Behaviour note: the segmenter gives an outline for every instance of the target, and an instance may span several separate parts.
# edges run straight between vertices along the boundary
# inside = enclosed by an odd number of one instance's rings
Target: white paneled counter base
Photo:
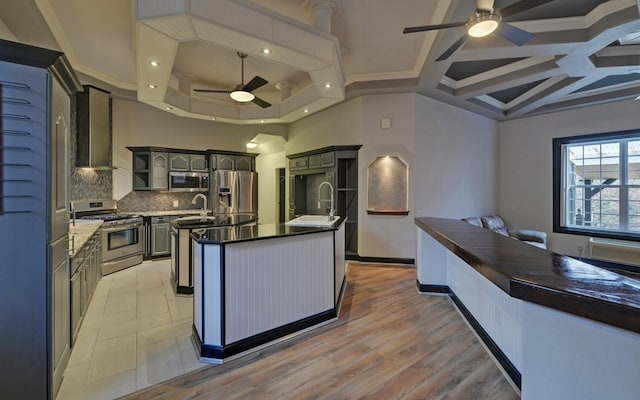
[[[555,399],[597,400],[602,399],[636,400],[640,391],[638,368],[640,361],[640,281],[476,227],[463,221],[425,217],[417,219],[417,278],[420,292],[447,293],[521,391],[522,400]]]
[[[282,338],[337,318],[340,299],[345,280],[344,255],[344,218],[331,228],[291,227],[280,224],[268,224],[240,226],[234,237],[230,239],[226,230],[209,229],[203,232],[193,234],[194,296],[194,337],[203,361],[221,362],[276,341]]]

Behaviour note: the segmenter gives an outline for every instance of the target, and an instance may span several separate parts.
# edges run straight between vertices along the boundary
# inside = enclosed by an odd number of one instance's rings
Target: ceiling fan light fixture
[[[235,101],[243,103],[252,101],[255,99],[255,95],[249,92],[241,90],[237,90],[230,93],[230,97]]]
[[[469,36],[476,37],[484,37],[490,34],[496,30],[501,20],[501,15],[492,10],[493,11],[477,11],[470,19],[467,24],[467,32]]]

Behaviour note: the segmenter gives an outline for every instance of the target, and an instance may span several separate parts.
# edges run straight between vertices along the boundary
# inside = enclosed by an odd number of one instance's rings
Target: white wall
[[[497,204],[496,199],[497,122],[413,93],[362,96],[338,105],[290,125],[286,153],[290,154],[333,145],[363,144],[359,154],[359,225],[358,254],[366,257],[415,258],[415,234],[414,217],[426,215],[457,218],[494,212]],[[409,216],[367,215],[367,166],[379,155],[397,155],[409,164]],[[382,118],[391,118],[391,128],[382,130],[379,123]]]
[[[289,125],[288,138],[285,146],[286,154],[294,154],[334,145],[349,145],[362,144],[363,133],[361,112],[362,108],[362,97],[344,102],[312,115]]]
[[[246,152],[246,143],[259,133],[269,133],[286,137],[287,127],[279,124],[251,125],[238,125],[180,117],[141,103],[119,99],[114,99],[112,120],[113,128],[113,165],[118,168],[113,172],[114,186],[114,199],[120,199],[132,190],[132,154],[125,146],[149,146],[197,150],[215,149]]]
[[[640,111],[638,101],[625,101],[555,113],[503,122],[499,123],[499,212],[513,228],[544,230],[549,236],[549,249],[562,254],[578,255],[578,246],[583,246],[584,251],[581,255],[586,256],[588,237],[575,235],[557,234],[552,232],[552,215],[553,211],[552,184],[552,139],[555,138],[640,128]]]
[[[391,94],[383,95],[363,96],[340,104],[290,125],[289,130],[289,140],[286,146],[287,154],[296,153],[333,145],[362,145],[358,157],[359,205],[358,226],[358,255],[367,257],[414,258],[414,234],[413,220],[411,216],[402,217],[370,216],[366,213],[367,203],[367,166],[379,155],[398,155],[411,164],[414,157],[414,135],[415,129],[414,94]],[[380,118],[392,118],[392,127],[383,131],[380,127]]]
[[[277,218],[276,189],[276,181],[277,179],[276,168],[286,168],[286,157],[284,151],[275,153],[260,155],[256,158],[256,169],[259,175],[258,186],[258,199],[259,223],[275,223]],[[287,202],[286,197],[280,200],[285,202],[285,207]]]
[[[496,121],[444,103],[417,94],[416,99],[416,160],[415,164],[416,178],[414,186],[416,216],[426,216],[450,218],[460,218],[492,214],[497,208],[497,192],[498,126]]]
[[[378,156],[392,155],[401,157],[409,166],[409,178],[408,209],[413,210],[414,203],[412,193],[414,187],[414,163],[416,155],[415,137],[416,127],[416,95],[412,93],[400,94],[363,96],[362,101],[362,125],[363,131],[362,142],[363,146],[360,150],[358,163],[359,169],[358,183],[359,205],[358,247],[360,256],[372,257],[415,258],[415,254],[413,212],[406,216],[370,215],[366,213],[368,203],[367,168]],[[391,128],[381,130],[381,121],[384,117],[391,119]]]

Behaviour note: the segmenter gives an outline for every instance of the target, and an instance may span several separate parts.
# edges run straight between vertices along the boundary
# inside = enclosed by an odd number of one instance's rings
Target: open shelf
[[[372,209],[368,209],[366,214],[373,215],[387,215],[404,216],[409,214],[409,210],[388,210]]]

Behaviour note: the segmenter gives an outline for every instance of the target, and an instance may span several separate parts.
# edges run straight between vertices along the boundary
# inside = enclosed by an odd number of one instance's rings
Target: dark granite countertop
[[[202,216],[196,215],[192,217],[178,219],[171,222],[172,226],[177,229],[189,229],[212,228],[232,226],[256,222],[258,219],[257,214],[231,214],[229,215],[214,215]]]
[[[512,297],[570,313],[640,333],[640,281],[569,257],[535,247],[511,238],[500,235],[462,221],[449,219],[423,217],[415,219],[415,224],[447,248]]]
[[[331,227],[310,227],[288,226],[283,223],[277,224],[273,223],[263,224],[250,224],[204,229],[193,229],[191,237],[200,243],[207,244],[222,244],[254,240],[309,234],[336,230],[343,224],[346,219],[342,218]]]

